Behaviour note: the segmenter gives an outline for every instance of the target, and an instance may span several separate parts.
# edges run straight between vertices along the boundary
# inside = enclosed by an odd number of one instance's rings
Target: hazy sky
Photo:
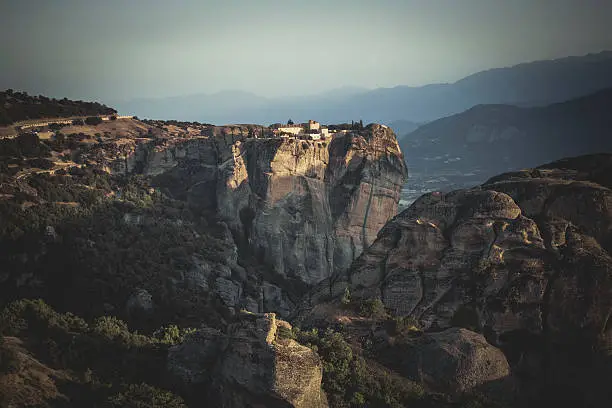
[[[0,87],[71,98],[106,99],[210,93],[226,90],[244,90],[267,96],[310,94],[342,86],[387,87],[452,81],[481,70],[535,60],[585,54],[612,48],[612,0],[310,0],[304,1],[282,0],[104,0],[0,0]]]

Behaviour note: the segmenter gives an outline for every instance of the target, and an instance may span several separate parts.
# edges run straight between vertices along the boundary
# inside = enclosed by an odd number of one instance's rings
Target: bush
[[[28,349],[42,362],[55,368],[68,369],[75,373],[85,374],[89,369],[89,378],[94,375],[107,385],[144,382],[156,385],[160,382],[159,373],[165,365],[166,346],[155,339],[130,331],[124,322],[114,317],[100,317],[90,326],[82,319],[69,313],[63,314],[57,312],[40,300],[21,300],[10,303],[0,314],[0,322],[4,334],[27,339]]]
[[[197,330],[193,328],[180,328],[175,325],[169,325],[159,329],[153,333],[153,337],[161,343],[165,344],[172,345],[183,342],[186,336],[195,332]]]
[[[48,127],[49,127],[50,130],[58,130],[67,125],[63,124],[57,123],[50,123]]]
[[[86,116],[116,114],[115,110],[99,103],[95,102],[73,101],[66,98],[58,99],[29,95],[25,92],[0,92],[0,124],[9,124],[23,120],[78,116]]]
[[[87,329],[87,325],[84,320],[70,313],[62,314],[58,313],[49,306],[44,301],[40,300],[21,300],[13,302],[6,306],[0,314],[0,333],[4,335],[17,336],[24,332],[34,334],[40,337],[45,337],[58,332],[80,332]]]
[[[374,367],[360,355],[355,353],[341,334],[329,329],[320,337],[318,330],[304,331],[294,329],[298,341],[314,350],[321,356],[323,364],[323,387],[327,394],[331,407],[335,408],[354,407],[397,407],[412,406],[423,398],[424,391],[422,387],[408,380],[392,375],[382,369]]]
[[[132,384],[128,386],[121,392],[109,397],[108,402],[111,407],[130,408],[188,408],[183,399],[170,392],[156,388],[144,383],[140,384]]]
[[[91,116],[93,117],[87,117],[85,120],[85,124],[93,126],[95,126],[103,122],[101,118],[96,116]]]
[[[95,320],[93,326],[93,332],[110,340],[119,337],[125,337],[129,335],[129,330],[126,323],[123,321],[111,316],[104,316]]]
[[[347,304],[348,306],[351,302],[351,296],[349,288],[347,287],[345,290],[343,295],[341,299],[341,303],[346,306]]]
[[[377,319],[382,318],[386,316],[385,306],[380,298],[375,298],[373,299],[366,299],[362,300],[359,310],[360,315],[365,317]]]
[[[277,330],[277,336],[282,339],[296,339],[296,335],[292,330],[285,326],[279,326]]]
[[[398,335],[407,334],[411,332],[416,332],[420,331],[419,325],[417,321],[413,317],[409,316],[403,317],[396,317],[391,320],[391,328],[390,332],[394,335]]]

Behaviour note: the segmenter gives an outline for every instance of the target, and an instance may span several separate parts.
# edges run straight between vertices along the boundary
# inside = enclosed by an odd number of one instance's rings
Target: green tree
[[[384,317],[386,315],[385,306],[380,298],[377,297],[373,299],[364,299],[360,306],[360,314],[365,317],[374,318],[376,319]]]
[[[187,408],[187,406],[181,398],[167,391],[156,388],[144,383],[140,384],[132,384],[127,387],[121,392],[109,398],[109,403],[111,407],[132,408]]]
[[[91,116],[93,117],[88,117],[85,119],[85,123],[88,125],[94,126],[99,124],[102,123],[102,119],[101,118],[96,116]]]
[[[347,287],[345,290],[341,300],[341,303],[344,305],[348,305],[351,301],[351,296],[349,288]]]

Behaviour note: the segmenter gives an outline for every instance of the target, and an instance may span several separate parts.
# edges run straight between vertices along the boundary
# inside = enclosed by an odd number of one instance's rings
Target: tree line
[[[25,92],[17,92],[10,89],[0,92],[0,125],[10,125],[16,122],[34,119],[79,116],[113,115],[117,113],[116,110],[98,102],[73,101],[66,98],[60,99],[50,98],[40,95],[37,96],[29,95]]]

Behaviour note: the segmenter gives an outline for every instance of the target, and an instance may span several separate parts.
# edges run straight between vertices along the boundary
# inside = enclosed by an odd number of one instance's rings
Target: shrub
[[[373,299],[365,299],[361,301],[359,312],[362,316],[376,319],[381,318],[386,316],[385,307],[381,299],[377,297]]]
[[[351,296],[349,288],[347,287],[345,290],[343,295],[341,299],[341,303],[344,305],[346,305],[350,304],[351,300]]]
[[[82,319],[70,313],[62,314],[58,313],[49,306],[44,301],[40,300],[21,300],[13,302],[6,306],[0,314],[0,332],[4,335],[18,336],[23,332],[36,334],[41,337],[60,331],[67,332],[80,332],[87,329],[87,323]]]
[[[129,330],[126,323],[120,320],[115,317],[109,316],[102,316],[94,321],[93,328],[94,333],[110,339],[123,336],[124,337],[129,334]]]
[[[361,407],[365,406],[366,402],[365,397],[361,392],[355,392],[350,402],[352,406]]]
[[[96,116],[91,116],[93,117],[87,117],[85,120],[85,124],[92,126],[95,126],[101,123],[102,123],[102,119],[100,117]]]
[[[169,325],[159,329],[153,333],[153,337],[161,343],[164,344],[172,345],[183,342],[186,336],[195,332],[197,330],[193,328],[180,328],[175,325]]]
[[[58,123],[50,123],[48,127],[49,127],[50,130],[58,130],[65,126],[67,126],[66,125]]]
[[[282,339],[296,339],[296,335],[292,330],[285,326],[279,326],[277,330],[277,336]]]
[[[109,397],[108,402],[111,407],[130,408],[187,408],[187,406],[181,398],[170,392],[156,388],[144,383],[140,384],[132,384],[128,386],[121,392]]]
[[[387,371],[373,366],[360,355],[355,353],[341,334],[329,329],[320,337],[318,330],[304,331],[294,329],[299,342],[316,351],[321,357],[323,364],[323,387],[326,392],[330,402],[330,407],[398,407],[410,406],[422,399],[424,392],[422,387],[408,380],[395,376],[391,376]]]
[[[406,334],[412,332],[416,332],[420,331],[419,325],[417,321],[413,317],[409,316],[403,317],[396,317],[391,320],[391,334],[396,335]]]

